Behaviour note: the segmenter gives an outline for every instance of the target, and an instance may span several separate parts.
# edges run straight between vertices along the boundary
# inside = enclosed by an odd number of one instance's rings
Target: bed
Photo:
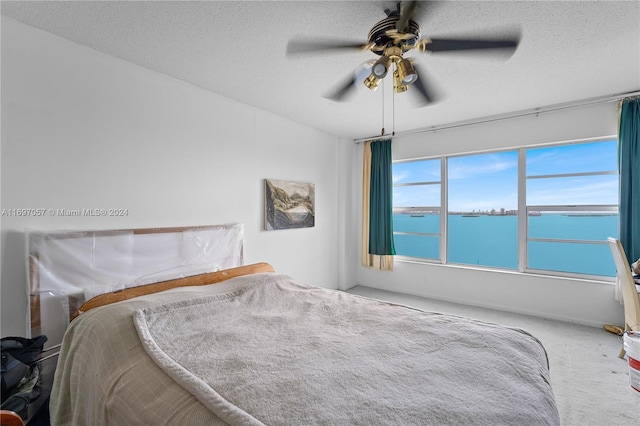
[[[431,312],[309,285],[277,272],[267,263],[256,263],[190,275],[101,294],[82,303],[64,334],[50,401],[52,425],[192,425],[413,424],[559,424],[558,413],[550,383],[547,357],[543,346],[534,336],[523,330],[461,317]]]

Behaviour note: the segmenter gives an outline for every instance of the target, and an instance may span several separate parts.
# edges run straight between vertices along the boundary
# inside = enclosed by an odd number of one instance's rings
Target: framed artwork
[[[315,185],[311,183],[307,183],[279,180],[265,179],[265,230],[274,230],[298,228],[314,227],[315,223]]]

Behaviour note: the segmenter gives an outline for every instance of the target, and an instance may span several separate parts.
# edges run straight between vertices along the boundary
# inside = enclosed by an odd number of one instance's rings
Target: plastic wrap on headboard
[[[30,230],[26,232],[27,242],[31,335],[46,334],[51,343],[60,342],[72,314],[84,301],[101,294],[155,282],[184,277],[243,265],[243,224],[232,224],[191,227],[88,231],[44,231]]]

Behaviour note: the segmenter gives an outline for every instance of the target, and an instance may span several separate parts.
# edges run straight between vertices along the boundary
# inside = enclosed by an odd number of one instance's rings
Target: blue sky
[[[448,163],[449,211],[507,210],[517,210],[517,151],[450,157]],[[532,176],[617,170],[617,147],[614,141],[586,143],[531,149],[527,150],[527,176]],[[527,179],[527,203],[538,205],[593,204],[618,204],[617,188],[618,176],[614,175]],[[422,182],[440,182],[440,160],[434,160],[394,163],[393,183]],[[394,206],[432,206],[440,204],[440,184],[422,186],[400,187],[394,188]]]

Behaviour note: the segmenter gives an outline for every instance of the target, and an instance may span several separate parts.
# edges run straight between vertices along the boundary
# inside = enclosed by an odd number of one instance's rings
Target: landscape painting
[[[297,228],[315,227],[315,185],[311,183],[305,183],[279,180],[265,179],[265,230],[275,230]]]

